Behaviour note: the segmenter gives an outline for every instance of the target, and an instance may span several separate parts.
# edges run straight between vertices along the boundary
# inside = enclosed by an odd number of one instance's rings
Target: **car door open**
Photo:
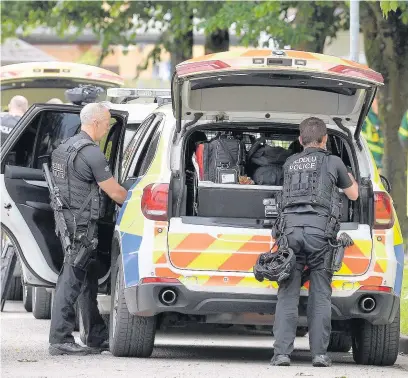
[[[61,141],[76,134],[80,128],[80,121],[79,114],[82,107],[67,105],[45,105],[33,105],[19,123],[5,144],[1,163],[2,217],[2,228],[13,242],[22,262],[24,279],[27,284],[54,287],[63,262],[63,252],[59,241],[55,233],[53,213],[49,204],[49,192],[41,168],[43,162],[50,161],[52,151],[59,145]],[[110,135],[110,156],[108,160],[114,173],[116,164],[120,161],[119,157],[127,119],[127,112],[112,111],[112,117],[116,120],[112,127],[117,128]]]

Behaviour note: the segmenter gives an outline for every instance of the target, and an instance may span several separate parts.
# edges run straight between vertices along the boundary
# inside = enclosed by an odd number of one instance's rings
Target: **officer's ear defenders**
[[[288,279],[292,274],[296,265],[296,258],[292,249],[286,246],[280,246],[276,252],[269,252],[260,254],[253,269],[254,275],[257,280],[261,282],[265,279],[271,281],[282,282]]]

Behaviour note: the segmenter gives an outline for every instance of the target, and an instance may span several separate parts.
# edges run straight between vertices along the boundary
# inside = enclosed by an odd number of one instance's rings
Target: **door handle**
[[[4,208],[8,210],[9,209],[13,206],[9,203],[5,204],[4,203]]]

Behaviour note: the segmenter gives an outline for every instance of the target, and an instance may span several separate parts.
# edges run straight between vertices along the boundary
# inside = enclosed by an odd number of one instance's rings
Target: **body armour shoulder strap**
[[[289,158],[284,166],[284,179],[282,197],[282,209],[293,206],[304,205],[319,206],[325,208],[329,216],[339,219],[340,215],[341,203],[338,189],[329,174],[329,153],[321,150],[309,150],[295,155]]]

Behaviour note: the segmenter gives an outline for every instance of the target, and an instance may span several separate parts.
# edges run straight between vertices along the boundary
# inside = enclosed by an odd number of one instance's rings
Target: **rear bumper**
[[[130,287],[125,289],[125,297],[130,314],[142,316],[153,316],[163,312],[176,312],[191,315],[209,315],[227,313],[252,313],[266,315],[273,315],[276,309],[277,299],[276,295],[258,295],[242,293],[208,292],[190,290],[182,284],[150,283]],[[375,325],[390,324],[393,320],[399,306],[399,298],[391,293],[360,291],[346,297],[332,297],[332,320],[346,320],[354,318],[364,319]],[[159,299],[162,290],[172,288],[177,294],[177,300],[173,306],[164,305]],[[359,301],[368,294],[376,300],[376,306],[372,312],[366,313],[359,308]],[[308,298],[301,296],[299,306],[299,316],[306,316]]]

